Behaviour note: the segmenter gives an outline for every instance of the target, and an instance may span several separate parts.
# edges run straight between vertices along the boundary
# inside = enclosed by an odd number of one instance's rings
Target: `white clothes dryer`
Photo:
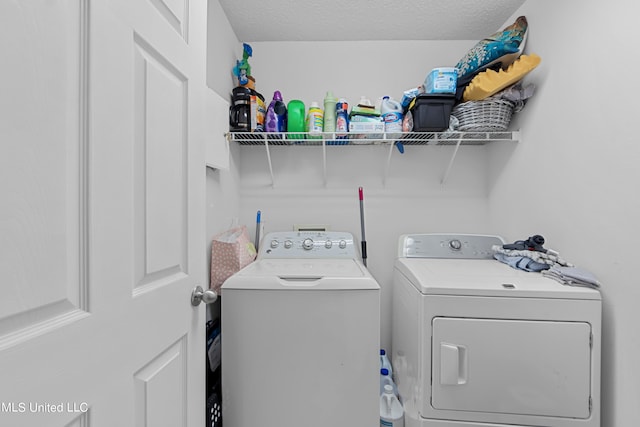
[[[221,289],[222,419],[226,427],[324,427],[328,426],[371,427],[379,423],[379,371],[380,287],[358,258],[353,236],[345,232],[293,232],[274,232],[265,236],[256,261],[226,280]]]
[[[600,427],[601,299],[599,291],[590,288],[567,286],[539,274],[517,270],[492,258],[491,246],[505,244],[498,236],[439,234],[414,234],[401,236],[394,271],[392,313],[392,360],[395,378],[404,407],[406,427],[502,427],[525,426],[570,427]]]

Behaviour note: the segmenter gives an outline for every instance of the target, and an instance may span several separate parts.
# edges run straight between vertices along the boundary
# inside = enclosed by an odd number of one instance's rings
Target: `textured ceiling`
[[[279,41],[339,41],[376,40],[474,40],[483,38],[502,28],[505,23],[526,0],[517,0],[332,0],[219,0],[240,42]]]

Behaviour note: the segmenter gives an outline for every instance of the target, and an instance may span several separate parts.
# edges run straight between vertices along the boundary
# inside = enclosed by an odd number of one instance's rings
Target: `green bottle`
[[[287,139],[294,140],[298,140],[295,142],[301,142],[305,137],[304,133],[297,134],[291,132],[305,132],[305,104],[300,100],[291,100],[287,106],[287,115],[288,113],[287,122]]]

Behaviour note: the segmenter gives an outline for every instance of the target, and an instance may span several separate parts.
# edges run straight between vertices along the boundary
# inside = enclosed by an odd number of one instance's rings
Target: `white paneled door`
[[[206,1],[196,0],[37,0],[0,2],[0,361],[0,426],[98,426],[201,427],[205,424],[204,385],[204,305],[191,306],[191,290],[199,284],[206,288],[204,123]]]

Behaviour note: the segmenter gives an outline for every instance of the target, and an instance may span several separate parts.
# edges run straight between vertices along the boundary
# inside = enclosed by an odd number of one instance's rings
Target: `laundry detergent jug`
[[[403,111],[401,104],[388,96],[384,96],[382,100],[380,108],[382,118],[383,118],[385,130],[387,137],[394,138],[399,137],[402,131]]]
[[[265,132],[286,132],[287,128],[287,110],[286,105],[284,102],[280,91],[275,91],[272,100],[267,109],[265,120]]]

